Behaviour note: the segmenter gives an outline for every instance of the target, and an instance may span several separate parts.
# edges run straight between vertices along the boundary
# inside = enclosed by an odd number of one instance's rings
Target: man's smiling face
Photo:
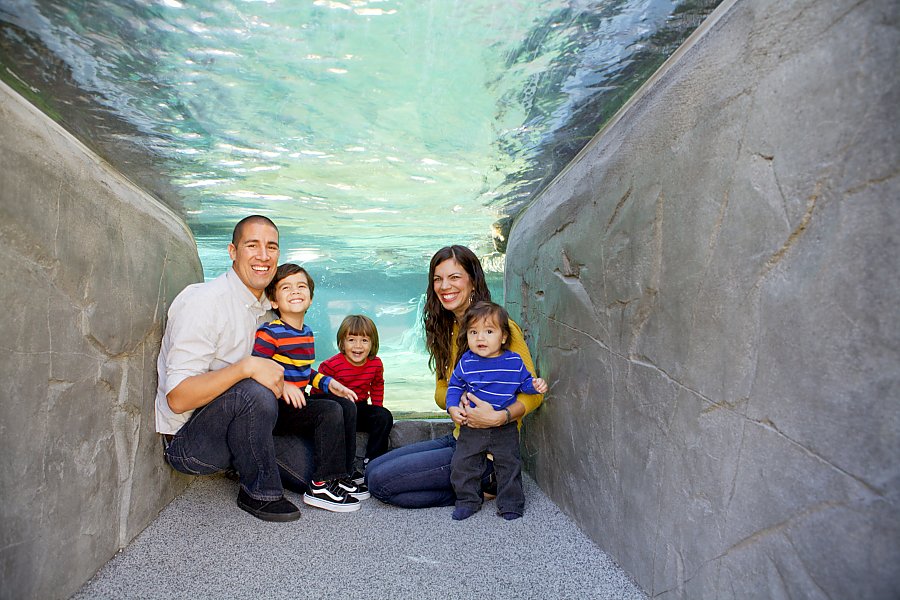
[[[240,238],[236,244],[229,244],[228,250],[233,263],[234,270],[242,281],[257,297],[261,297],[266,287],[274,277],[279,257],[279,240],[278,231],[268,223],[262,222],[251,222],[243,225]]]

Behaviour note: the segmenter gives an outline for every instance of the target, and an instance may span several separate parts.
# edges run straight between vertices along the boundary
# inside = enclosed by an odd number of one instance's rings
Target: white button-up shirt
[[[178,414],[172,412],[167,401],[167,394],[189,377],[224,368],[251,354],[256,328],[265,321],[271,306],[266,296],[260,300],[246,287],[232,268],[222,275],[208,282],[190,285],[177,295],[168,312],[168,320],[157,363],[158,385],[156,400],[156,429],[158,433],[175,434],[192,414],[193,410]]]

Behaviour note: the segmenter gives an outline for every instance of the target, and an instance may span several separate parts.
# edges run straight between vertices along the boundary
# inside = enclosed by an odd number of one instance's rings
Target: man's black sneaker
[[[282,496],[280,499],[271,501],[259,500],[252,498],[242,489],[240,489],[237,500],[237,505],[242,509],[262,520],[274,522],[286,522],[296,520],[300,518],[301,514],[298,508],[292,503]]]
[[[303,501],[308,505],[317,507],[334,512],[350,512],[358,510],[360,507],[359,500],[348,493],[339,485],[339,480],[332,480],[327,482],[311,482],[308,490],[303,497]]]

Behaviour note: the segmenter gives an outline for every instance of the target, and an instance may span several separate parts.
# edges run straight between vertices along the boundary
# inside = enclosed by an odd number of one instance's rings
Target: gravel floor
[[[526,516],[508,523],[495,515],[494,502],[487,502],[481,512],[463,522],[450,519],[451,508],[408,510],[395,508],[369,498],[356,513],[336,514],[303,505],[299,497],[288,492],[288,497],[302,508],[302,519],[291,523],[271,524],[254,518],[236,507],[237,484],[223,477],[197,478],[187,490],[166,507],[151,525],[92,578],[73,598],[330,598],[414,599],[484,598],[539,599],[566,598],[641,599],[647,598],[618,566],[583,534],[526,476]]]

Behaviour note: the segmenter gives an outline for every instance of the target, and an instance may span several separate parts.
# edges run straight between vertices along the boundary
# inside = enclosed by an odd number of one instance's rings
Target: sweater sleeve
[[[523,361],[520,361],[519,368],[519,383],[520,381],[519,391],[529,395],[538,394],[537,390],[534,387],[532,374],[526,368]]]
[[[457,364],[452,373],[447,387],[446,398],[446,406],[445,410],[454,407],[458,407],[460,404],[461,397],[466,385],[461,376],[462,372],[460,364]]]
[[[384,394],[384,369],[383,364],[379,359],[371,382],[371,387],[370,396],[372,405],[377,406],[383,406]]]
[[[447,410],[446,399],[448,388],[448,382],[452,372],[452,365],[456,364],[457,348],[456,343],[452,343],[451,348],[450,367],[444,375],[443,379],[436,374],[436,384],[434,396],[435,402],[441,410]],[[451,340],[456,340],[459,332],[458,324],[454,323],[451,335]]]
[[[333,366],[333,362],[335,357],[333,357],[321,363],[317,372],[321,375],[327,376],[330,378],[335,378],[336,374],[335,370]],[[312,394],[322,393],[326,391],[322,389],[317,386],[313,385]]]
[[[278,344],[277,340],[272,334],[267,325],[263,325],[256,331],[252,354],[257,357],[272,358],[276,352]]]
[[[531,355],[525,342],[523,333],[519,326],[514,321],[510,320],[510,326],[511,332],[509,350],[516,353],[521,357],[527,371],[533,378],[536,375]],[[516,400],[522,402],[526,410],[526,415],[534,411],[543,402],[543,394],[519,393]]]
[[[310,382],[312,386],[321,390],[327,394],[329,391],[329,386],[333,379],[332,377],[323,374],[312,368],[310,368]]]

